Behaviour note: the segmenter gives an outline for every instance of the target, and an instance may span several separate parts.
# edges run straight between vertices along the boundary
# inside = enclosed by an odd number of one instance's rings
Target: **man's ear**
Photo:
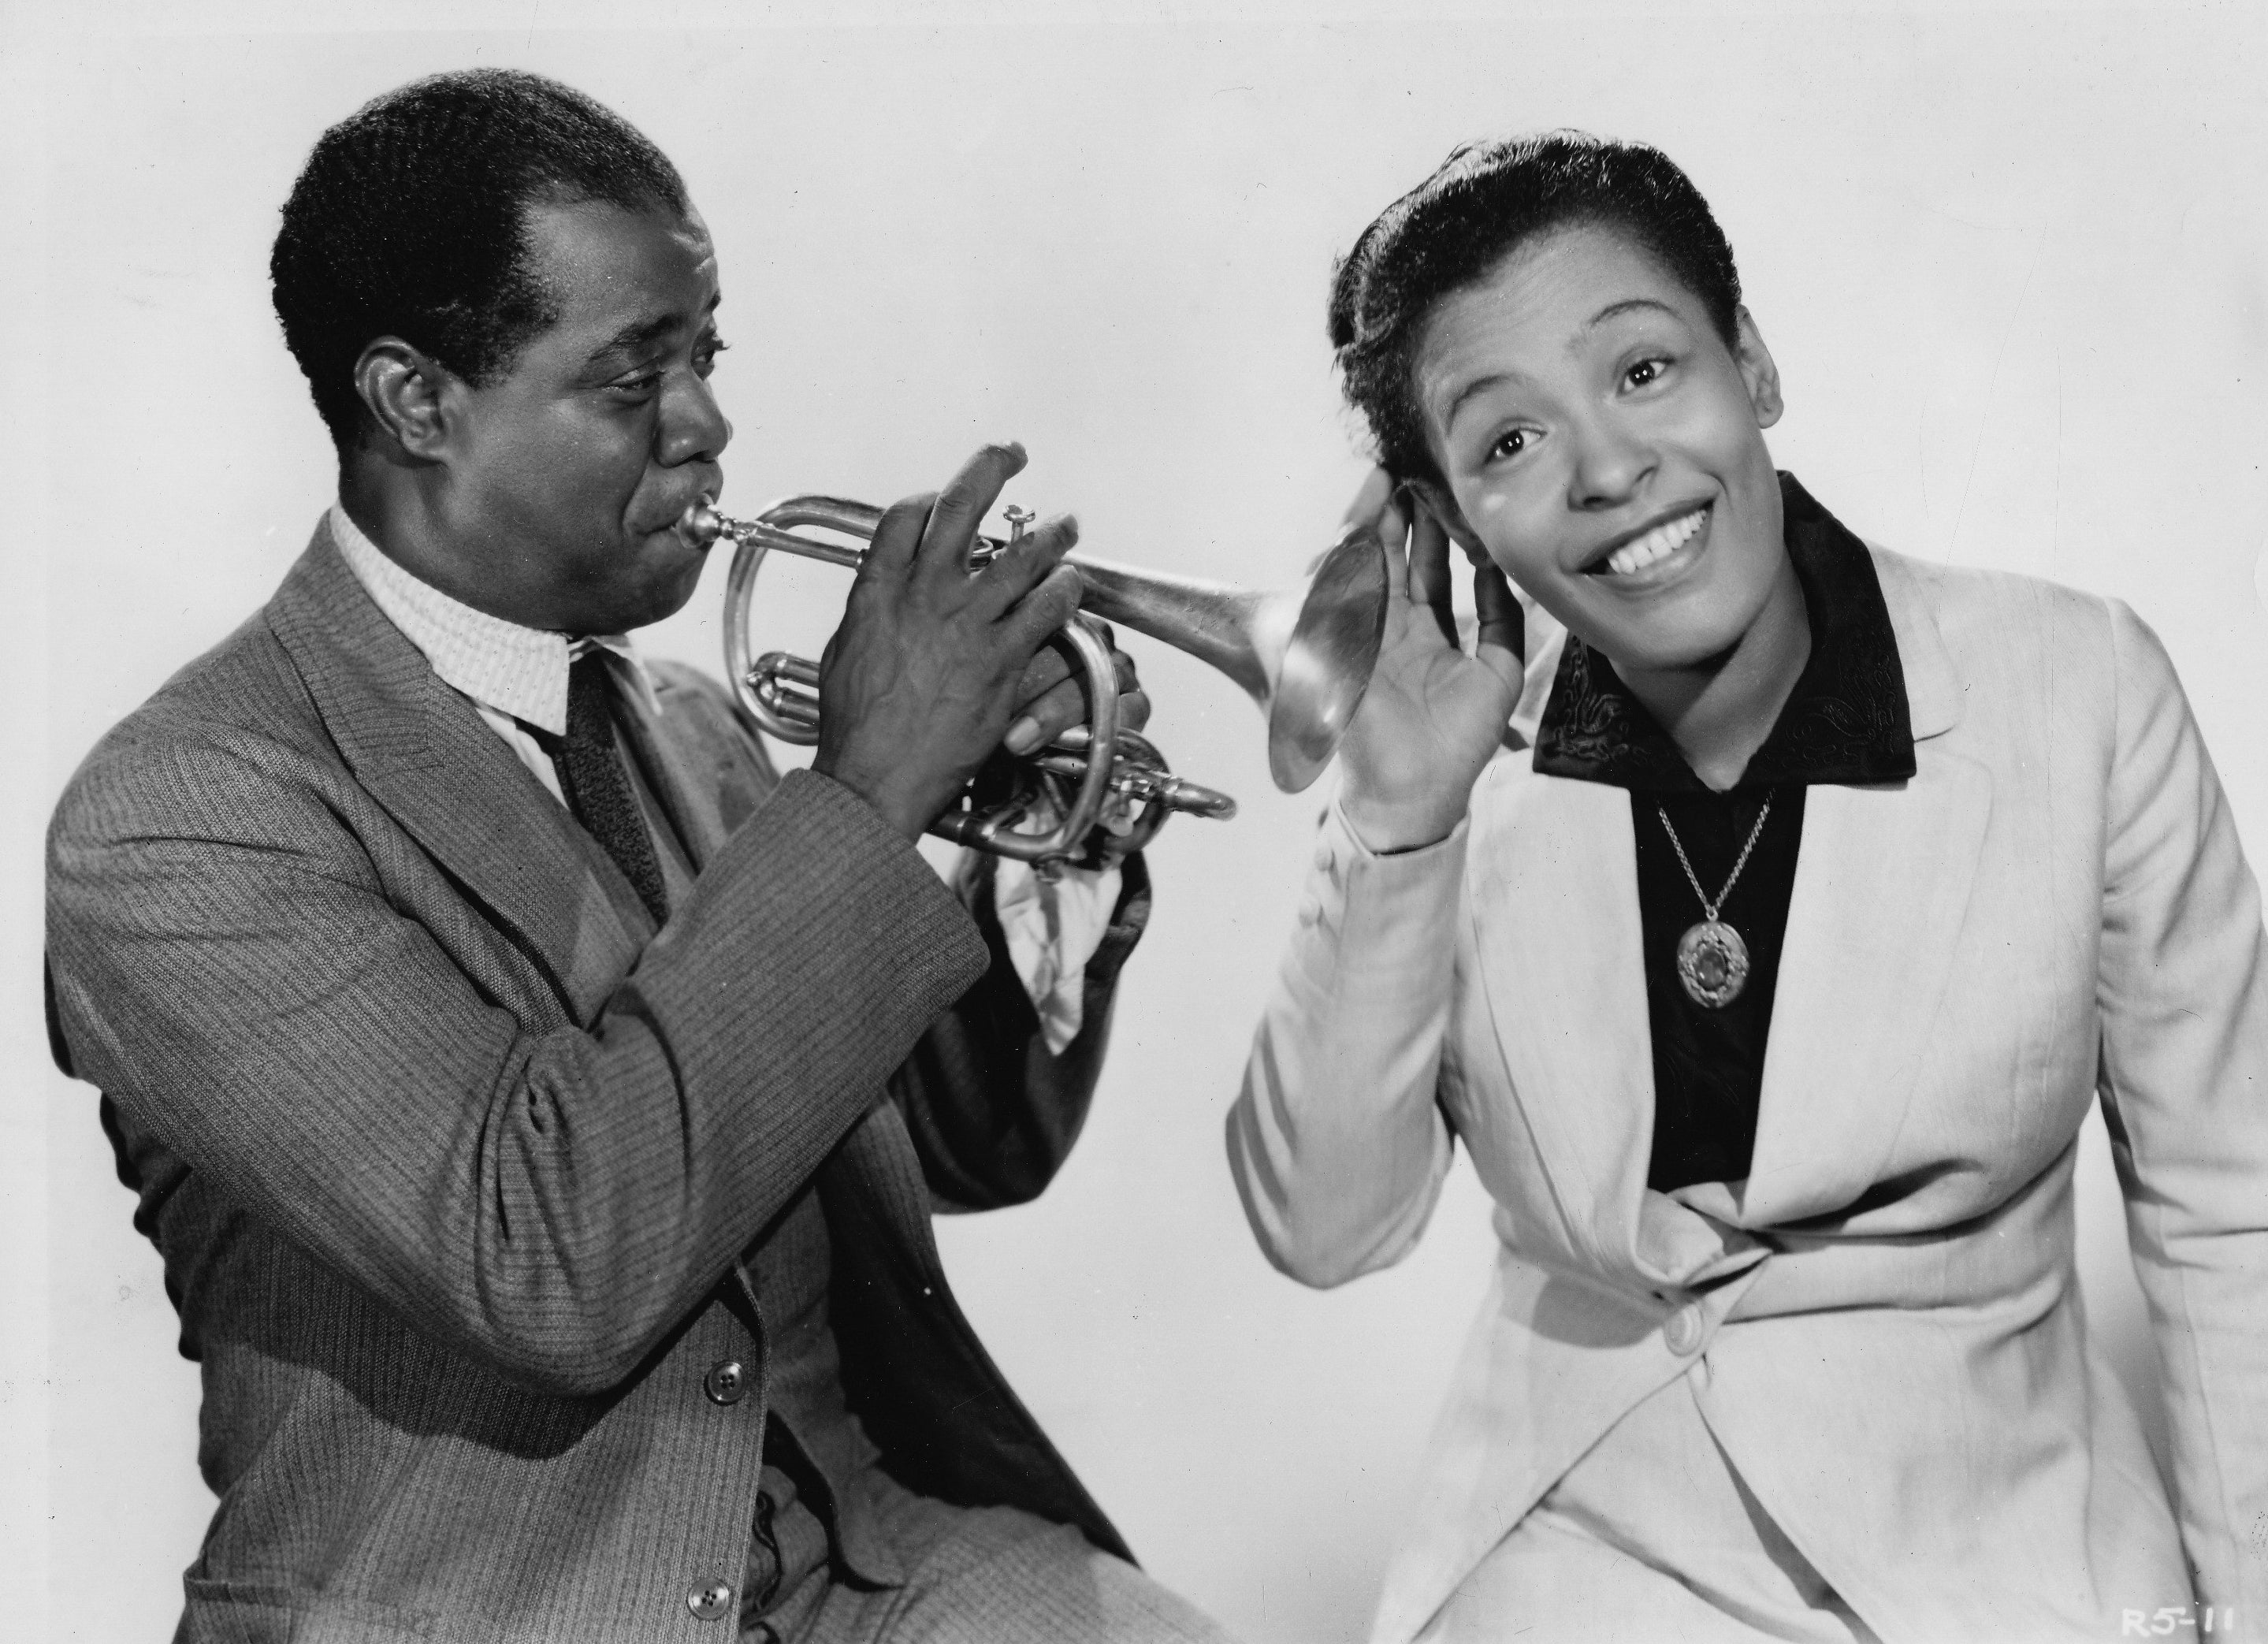
[[[1743,305],[1737,309],[1734,355],[1760,429],[1770,428],[1780,419],[1784,407],[1779,376],[1776,365],[1749,310]]]
[[[456,381],[453,374],[416,347],[394,335],[377,337],[365,347],[355,364],[354,384],[373,422],[380,442],[394,444],[407,455],[431,461],[438,459],[450,434],[453,408],[446,402],[446,392]]]
[[[1431,479],[1413,477],[1405,482],[1407,488],[1428,512],[1432,513],[1469,560],[1478,564],[1488,560],[1487,549],[1465,520],[1458,505],[1445,486]]]

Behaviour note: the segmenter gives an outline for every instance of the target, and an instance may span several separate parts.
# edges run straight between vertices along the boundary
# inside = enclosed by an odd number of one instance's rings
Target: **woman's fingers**
[[[1478,619],[1476,657],[1491,669],[1518,696],[1524,683],[1525,638],[1524,612],[1502,571],[1491,562],[1476,565],[1474,571],[1474,593]]]
[[[1427,607],[1446,642],[1454,647],[1460,644],[1453,603],[1451,579],[1448,566],[1448,535],[1431,510],[1419,504],[1414,507],[1414,521],[1409,534],[1408,566],[1410,596],[1413,602]]]

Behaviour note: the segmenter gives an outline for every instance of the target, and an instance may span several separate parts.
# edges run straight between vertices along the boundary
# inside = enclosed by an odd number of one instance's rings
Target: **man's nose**
[[[733,434],[732,425],[720,409],[708,380],[689,374],[666,388],[657,432],[657,460],[664,466],[677,466],[688,461],[714,461],[718,458]]]

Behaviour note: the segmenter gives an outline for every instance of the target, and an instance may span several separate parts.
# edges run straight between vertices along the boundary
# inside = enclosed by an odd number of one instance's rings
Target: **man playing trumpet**
[[[951,1300],[928,1230],[932,1204],[983,1208],[1036,1195],[1076,1137],[1100,1069],[1114,981],[1148,910],[1140,859],[1131,858],[1035,1007],[988,901],[964,909],[909,846],[995,748],[1041,746],[1082,717],[1079,687],[1045,642],[1079,604],[1071,520],[1049,520],[974,576],[966,552],[1020,451],[998,446],[883,517],[821,669],[822,736],[813,769],[777,782],[718,686],[688,669],[644,663],[624,636],[691,596],[703,548],[680,521],[718,482],[730,429],[710,390],[720,286],[710,238],[667,159],[589,99],[532,76],[486,71],[424,80],[378,100],[320,140],[286,206],[272,264],[277,313],[340,453],[340,498],[270,603],[112,733],[70,785],[50,834],[49,966],[57,1056],[92,1083],[203,1375],[201,1463],[221,1503],[188,1583],[182,1638],[1214,1640],[1211,1624],[1134,1570],[1116,1534],[1008,1390]],[[1147,707],[1123,657],[1121,711],[1138,726]]]

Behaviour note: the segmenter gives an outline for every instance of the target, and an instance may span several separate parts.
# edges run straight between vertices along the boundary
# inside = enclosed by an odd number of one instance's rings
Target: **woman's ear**
[[[1437,520],[1471,562],[1477,564],[1488,562],[1489,557],[1484,546],[1465,520],[1458,505],[1445,486],[1431,479],[1413,477],[1404,481],[1405,488]]]
[[[1736,310],[1736,334],[1734,352],[1760,429],[1770,428],[1780,419],[1784,407],[1779,376],[1776,365],[1749,310],[1743,305]]]

